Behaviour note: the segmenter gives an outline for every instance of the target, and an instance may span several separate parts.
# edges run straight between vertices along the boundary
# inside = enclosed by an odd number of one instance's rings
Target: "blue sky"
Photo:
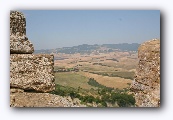
[[[42,49],[52,49],[62,47],[68,47],[83,44],[106,44],[129,43],[141,43],[148,40],[155,38],[160,38],[160,10],[21,10],[24,14],[26,18],[26,33],[28,38],[34,45],[35,50]]]

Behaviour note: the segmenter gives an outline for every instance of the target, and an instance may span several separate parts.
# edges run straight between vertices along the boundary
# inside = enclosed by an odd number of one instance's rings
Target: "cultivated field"
[[[80,86],[81,87],[85,89],[90,89],[93,87],[89,85],[88,84],[89,78],[93,78],[99,83],[108,87],[117,88],[119,89],[128,88],[132,81],[138,61],[137,57],[137,53],[123,52],[111,52],[109,53],[103,53],[99,54],[94,53],[87,55],[89,54],[84,54],[82,55],[78,53],[74,54],[66,54],[62,53],[58,54],[54,54],[55,58],[58,57],[58,60],[55,60],[55,71],[61,69],[66,70],[66,72],[57,72],[55,73],[56,83],[64,86],[68,86],[76,88]]]
[[[134,106],[135,102],[133,95],[129,91],[129,87],[133,80],[135,71],[138,61],[136,52],[121,52],[119,51],[117,52],[101,53],[95,52],[88,54],[81,54],[77,53],[73,54],[66,54],[64,53],[54,54],[55,58],[55,67],[54,65],[55,76],[56,90],[52,94],[57,94],[63,96],[69,96],[73,98],[75,97],[80,99],[82,103],[92,107],[113,107]]]
[[[86,82],[88,82],[88,78],[77,73],[73,72],[58,72],[60,73],[56,73],[55,76],[55,83],[58,84],[62,85],[63,86],[67,86],[71,87],[76,88],[80,87],[84,89],[88,89],[95,88],[91,86]]]

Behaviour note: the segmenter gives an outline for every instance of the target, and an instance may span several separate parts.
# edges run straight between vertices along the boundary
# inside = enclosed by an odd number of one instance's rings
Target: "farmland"
[[[128,99],[125,103],[121,104],[119,100],[115,99],[110,105],[110,102],[111,96],[116,93],[124,94],[123,98],[124,97],[129,94],[128,90],[131,84],[134,77],[135,71],[136,66],[138,61],[136,52],[126,51],[116,51],[112,52],[100,53],[95,50],[93,52],[89,53],[73,53],[75,54],[58,53],[54,54],[55,58],[54,70],[55,72],[55,78],[56,88],[55,93],[63,96],[64,95],[68,95],[72,97],[77,97],[82,101],[89,106],[106,107],[116,107],[126,105],[124,106],[132,105],[131,103],[127,103]],[[108,100],[103,96],[107,96]]]

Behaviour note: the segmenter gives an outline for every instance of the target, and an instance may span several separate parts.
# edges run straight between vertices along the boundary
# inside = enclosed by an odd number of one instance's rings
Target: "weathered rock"
[[[10,14],[10,35],[21,36],[27,35],[26,34],[26,20],[23,14],[23,13],[16,11],[11,11]]]
[[[28,40],[28,38],[24,36],[20,37],[19,37],[12,35],[10,37],[10,54],[32,54],[34,52],[34,48],[32,43]]]
[[[10,14],[10,54],[27,54],[32,53],[34,52],[34,48],[32,43],[30,42],[26,36],[26,21],[24,16],[21,12],[15,11],[11,11]]]
[[[16,89],[12,88],[11,90],[10,88],[10,94],[17,93],[23,93],[25,91],[21,89]]]
[[[54,63],[54,59],[53,55],[43,54],[38,55],[28,54],[11,54],[10,57],[10,87],[15,88],[19,88],[25,90],[32,90],[42,92],[47,92],[51,91],[55,89],[54,78],[53,67]]]
[[[139,60],[138,69],[137,67],[135,78],[131,86],[131,90],[135,92],[135,94],[136,106],[141,107],[159,107],[160,105],[160,40],[156,39],[153,39],[153,40],[143,43],[138,49],[138,54]]]
[[[24,16],[22,13],[15,11],[11,11],[10,14],[10,106],[13,107],[85,107],[87,106],[83,105],[80,104],[80,100],[76,98],[72,99],[71,99],[70,95],[69,97],[64,97],[47,93],[39,93],[42,92],[49,92],[54,90],[55,88],[53,66],[54,68],[54,56],[52,55],[41,54],[37,55],[33,55],[34,49],[33,45],[28,39],[26,36],[26,21]]]
[[[10,99],[10,106],[13,107],[86,107],[86,105],[84,105],[80,104],[80,100],[76,98],[75,99],[71,99],[71,97],[64,97],[60,96],[47,93],[33,93],[25,92],[21,92],[21,90],[19,90],[11,89],[10,92],[11,90]],[[13,92],[15,91],[20,91],[18,92]]]

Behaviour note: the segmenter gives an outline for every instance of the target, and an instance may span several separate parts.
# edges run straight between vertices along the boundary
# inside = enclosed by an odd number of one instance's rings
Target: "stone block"
[[[10,57],[10,87],[13,88],[17,88],[25,90],[31,90],[41,92],[49,92],[54,90],[55,88],[54,80],[54,76],[53,69],[54,71],[53,65],[54,67],[54,57],[53,55],[43,54],[33,55],[35,54],[11,54]]]
[[[11,11],[10,14],[10,54],[30,54],[34,52],[34,48],[32,43],[30,42],[26,36],[26,20],[24,16],[21,12],[15,11]]]

